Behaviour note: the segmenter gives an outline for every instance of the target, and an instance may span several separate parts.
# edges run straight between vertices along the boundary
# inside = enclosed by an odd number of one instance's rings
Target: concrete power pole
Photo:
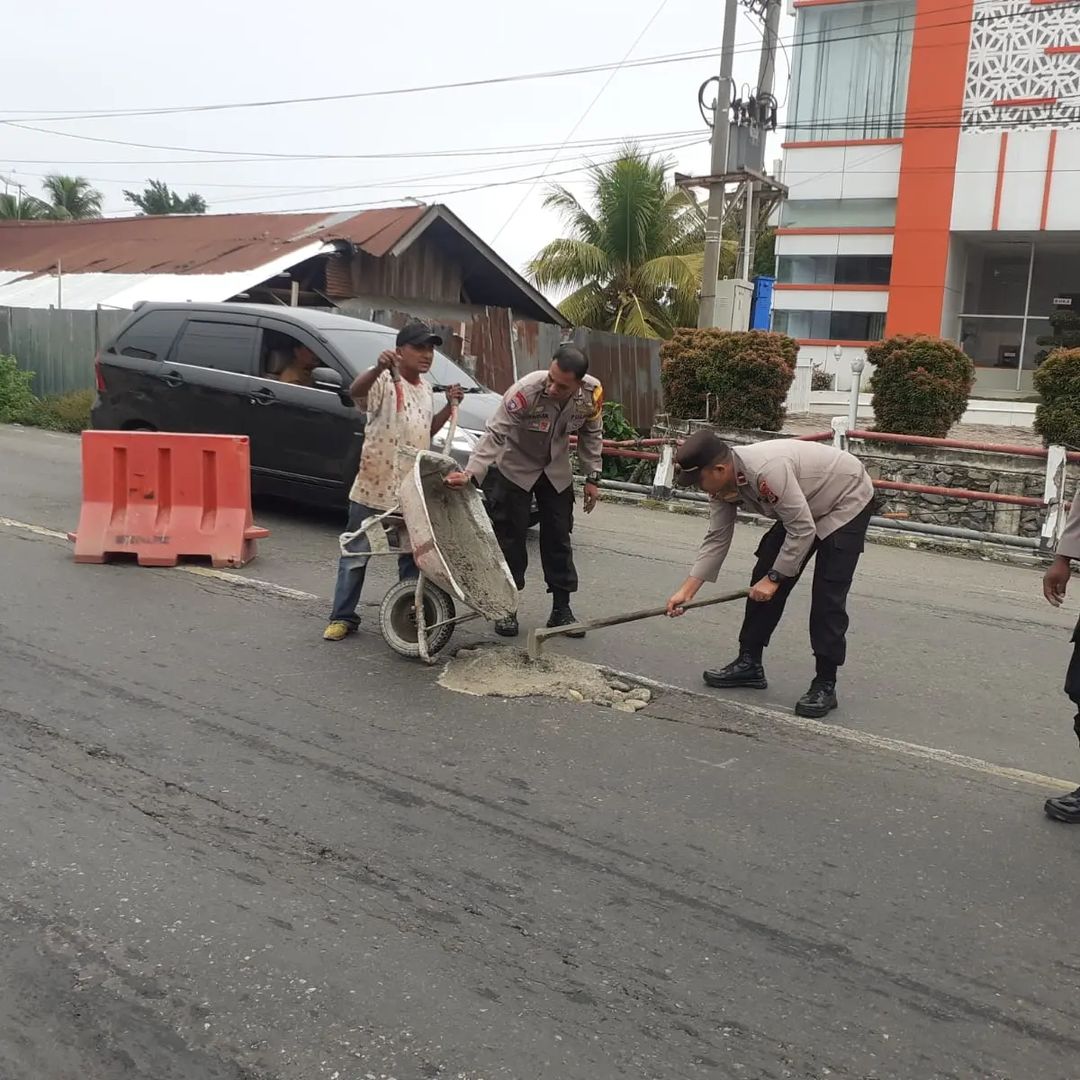
[[[772,97],[775,77],[775,62],[778,40],[782,0],[765,0],[764,29],[757,84],[757,99],[761,103]],[[749,281],[751,277],[755,251],[756,198],[759,188],[758,183],[748,183],[745,188],[744,247],[742,261],[743,279]]]
[[[719,78],[711,139],[711,158],[703,273],[698,316],[698,327],[714,326],[716,294],[722,246],[722,228],[725,198],[725,182],[719,179],[728,172],[728,149],[731,111],[732,81],[738,0],[725,0],[725,10]]]

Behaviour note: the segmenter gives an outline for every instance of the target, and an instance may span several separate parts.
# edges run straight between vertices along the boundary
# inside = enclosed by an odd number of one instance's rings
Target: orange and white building
[[[815,365],[835,374],[837,391],[850,385],[849,361],[874,341],[898,333],[935,333],[957,342],[977,363],[976,397],[1010,399],[1030,395],[1039,337],[1050,332],[1048,316],[1063,304],[1080,309],[1080,3],[1075,0],[795,0],[797,17],[792,95],[788,110],[783,179],[790,189],[778,228],[773,327],[798,338]]]

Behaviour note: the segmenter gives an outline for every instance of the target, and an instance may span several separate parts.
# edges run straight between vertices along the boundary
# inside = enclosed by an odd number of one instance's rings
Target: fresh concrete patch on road
[[[553,655],[532,661],[523,650],[491,644],[459,649],[455,656],[446,664],[437,682],[444,688],[469,695],[518,698],[543,696],[594,704],[626,712],[637,712],[648,704],[652,695],[650,689],[632,685],[629,681],[606,674],[599,667],[561,655]]]

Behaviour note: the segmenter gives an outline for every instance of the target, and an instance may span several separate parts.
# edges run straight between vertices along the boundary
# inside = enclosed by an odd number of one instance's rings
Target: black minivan
[[[139,304],[114,339],[101,352],[95,362],[98,395],[92,411],[93,428],[247,435],[250,439],[253,491],[333,507],[343,506],[357,470],[366,418],[346,393],[354,377],[373,366],[381,352],[395,345],[395,330],[382,325],[313,309],[247,304],[148,303]],[[469,391],[460,407],[458,429],[452,448],[444,447],[437,436],[433,444],[464,463],[501,399],[438,351],[428,377],[433,385],[458,383]],[[319,360],[312,387],[285,383],[276,379],[297,344],[309,347]]]

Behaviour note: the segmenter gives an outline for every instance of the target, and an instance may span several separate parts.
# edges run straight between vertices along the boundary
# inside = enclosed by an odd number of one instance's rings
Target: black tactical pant
[[[539,515],[539,540],[541,560],[545,581],[550,592],[574,593],[578,587],[578,578],[573,558],[571,535],[573,526],[574,490],[572,482],[563,492],[557,492],[546,475],[542,474],[530,492],[506,479],[501,473],[496,473],[487,490],[489,509],[495,535],[518,589],[524,589],[528,557],[526,540],[530,525],[533,497],[535,497]]]
[[[757,654],[766,647],[783,614],[787,599],[810,559],[816,554],[809,624],[812,649],[815,656],[839,667],[846,659],[846,633],[849,624],[846,601],[863,547],[873,507],[868,505],[859,515],[823,540],[816,539],[797,576],[782,582],[772,600],[765,602],[747,601],[740,639],[741,651]],[[784,524],[778,521],[766,534],[757,548],[757,561],[750,584],[760,581],[773,566],[786,537]]]
[[[1072,636],[1073,648],[1073,653],[1067,670],[1064,691],[1077,708],[1077,714],[1074,721],[1074,727],[1078,740],[1080,740],[1080,620],[1078,622]]]

